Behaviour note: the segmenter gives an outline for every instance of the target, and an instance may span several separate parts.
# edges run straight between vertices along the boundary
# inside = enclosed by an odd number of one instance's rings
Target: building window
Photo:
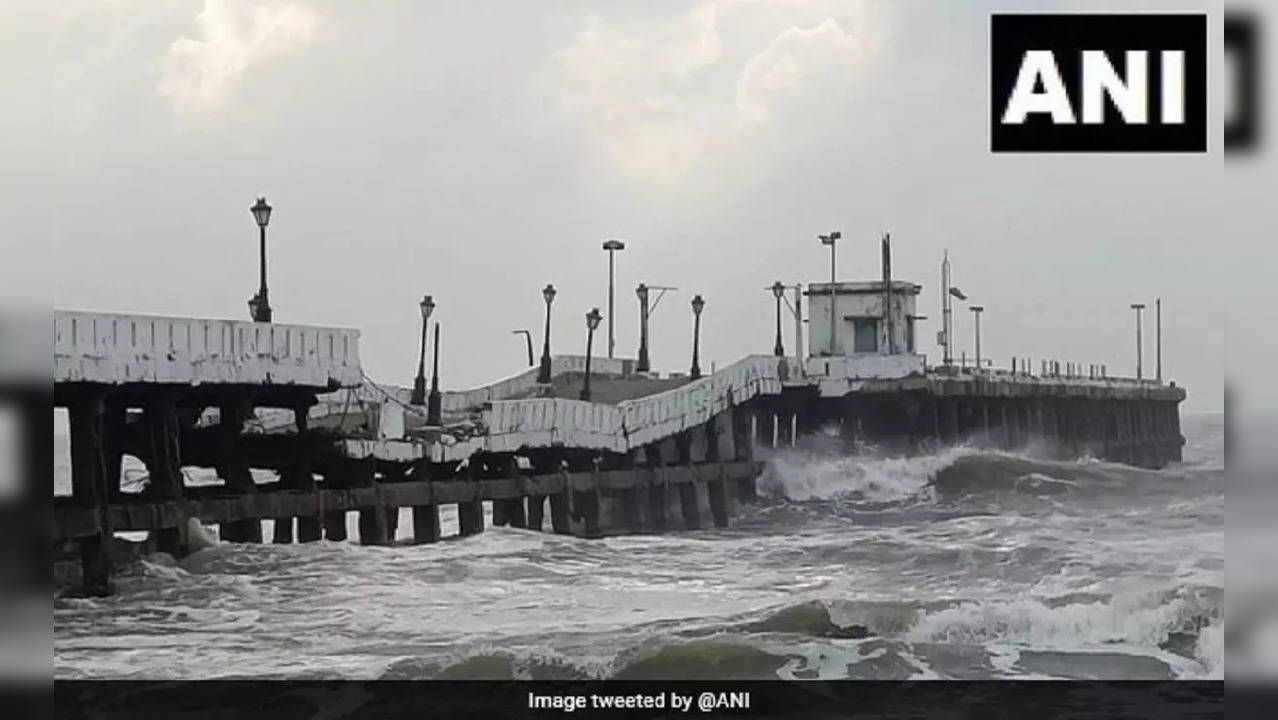
[[[854,329],[854,353],[869,353],[878,352],[879,344],[879,318],[862,317],[853,319]]]

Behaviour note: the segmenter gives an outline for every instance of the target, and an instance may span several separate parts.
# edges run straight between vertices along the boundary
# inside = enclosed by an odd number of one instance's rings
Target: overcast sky
[[[12,170],[0,179],[12,247],[52,247],[56,307],[245,319],[257,282],[257,235],[248,207],[263,194],[275,208],[269,232],[271,298],[277,322],[359,327],[364,368],[376,380],[408,385],[416,366],[419,297],[434,294],[443,331],[442,384],[446,389],[479,385],[522,370],[525,351],[512,329],[541,330],[541,286],[557,285],[552,343],[556,352],[583,353],[586,310],[607,305],[605,237],[625,238],[629,247],[618,256],[618,355],[633,356],[637,345],[637,282],[678,286],[653,315],[652,359],[660,371],[688,369],[692,294],[704,295],[702,363],[722,365],[772,348],[770,283],[826,280],[829,258],[816,233],[841,229],[840,279],[876,279],[880,232],[893,234],[895,276],[922,284],[920,346],[935,361],[940,256],[950,250],[955,284],[985,307],[983,350],[1003,366],[1014,356],[1107,364],[1112,372],[1135,373],[1133,302],[1164,298],[1164,374],[1189,388],[1189,412],[1221,408],[1226,280],[1208,270],[1218,253],[1219,221],[1203,201],[1221,177],[1217,140],[1210,156],[994,156],[988,150],[988,23],[991,10],[1051,8],[1053,3],[789,1],[617,2],[354,2],[294,0],[104,0],[0,10],[0,76],[11,91],[49,100],[50,112],[13,111],[4,147]],[[959,349],[971,350],[971,319],[961,307],[955,317]],[[1214,4],[1164,0],[1153,7],[1187,10]],[[1153,313],[1147,316],[1147,368],[1153,369]]]

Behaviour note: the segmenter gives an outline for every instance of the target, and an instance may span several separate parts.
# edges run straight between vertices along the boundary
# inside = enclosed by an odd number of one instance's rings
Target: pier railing
[[[773,395],[781,393],[783,376],[788,376],[792,359],[761,355],[747,357],[710,375],[681,386],[645,397],[623,401],[614,406],[557,398],[537,398],[491,402],[484,411],[483,422],[487,429],[488,450],[496,452],[512,451],[523,447],[550,447],[555,445],[625,452],[706,422],[733,403],[740,404],[758,395]]]
[[[54,383],[79,382],[109,384],[135,383],[300,385],[321,388],[354,387],[362,383],[358,348],[359,330],[352,329],[154,316],[65,311],[54,311]]]

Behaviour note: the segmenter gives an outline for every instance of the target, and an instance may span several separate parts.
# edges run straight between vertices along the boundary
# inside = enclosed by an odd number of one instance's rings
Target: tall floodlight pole
[[[593,338],[594,332],[598,327],[602,318],[598,308],[593,308],[586,314],[586,322],[588,331],[585,372],[582,389],[580,393],[580,399],[584,401],[591,401],[591,390],[590,386],[591,376],[591,360],[593,349]]]
[[[692,299],[691,304],[694,315],[694,331],[692,361],[690,375],[693,380],[701,378],[701,370],[699,364],[699,340],[700,318],[705,302],[699,294]]]
[[[1162,379],[1162,340],[1161,317],[1161,298],[1156,298],[1156,381],[1161,383]]]
[[[259,264],[260,278],[258,294],[249,300],[252,321],[268,323],[272,321],[272,311],[269,303],[267,281],[266,230],[273,208],[266,202],[264,197],[259,197],[250,210],[259,228],[259,247],[260,251]]]
[[[426,404],[426,381],[424,367],[424,359],[426,350],[428,321],[435,306],[432,295],[425,295],[419,305],[421,320],[421,332],[419,362],[410,401],[410,405],[421,406]]]
[[[774,353],[775,357],[784,357],[785,353],[782,338],[782,304],[786,287],[778,280],[770,288],[775,300],[775,330]]]
[[[548,283],[542,292],[546,307],[542,355],[537,379],[537,383],[549,383],[551,379],[550,335],[551,329],[551,307],[556,294],[556,290],[553,285]]]
[[[1143,328],[1142,313],[1146,306],[1144,303],[1133,303],[1130,307],[1136,312],[1136,356],[1137,364],[1136,368],[1137,376],[1137,380],[1143,379],[1143,343],[1142,336]]]
[[[608,318],[608,356],[611,360],[614,356],[615,342],[614,319],[615,297],[615,252],[626,249],[624,242],[618,239],[610,239],[603,242],[602,249],[608,252],[609,264]]]
[[[836,243],[841,237],[841,231],[834,231],[827,235],[818,235],[822,244],[830,247],[830,265],[831,269],[830,290],[830,311],[829,344],[827,355],[833,356],[836,342],[837,326],[837,309],[836,266]]]
[[[969,308],[973,312],[974,320],[974,336],[976,366],[979,371],[982,367],[981,336],[981,316],[984,310],[983,306],[974,305]]]

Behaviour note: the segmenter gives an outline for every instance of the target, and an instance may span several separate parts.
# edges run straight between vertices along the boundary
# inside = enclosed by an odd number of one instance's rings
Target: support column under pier
[[[72,501],[79,508],[92,510],[97,520],[97,532],[81,536],[78,541],[82,568],[82,593],[88,596],[107,596],[114,592],[110,554],[111,533],[110,515],[106,510],[107,495],[104,477],[104,409],[102,392],[96,389],[82,391],[68,406],[72,480]]]
[[[256,487],[246,461],[242,435],[244,422],[252,413],[251,404],[245,399],[229,399],[219,404],[218,447],[219,466],[217,470],[228,491],[244,495],[256,493]],[[245,543],[261,543],[263,538],[261,520],[256,517],[222,524],[220,531],[221,539],[228,542]]]

